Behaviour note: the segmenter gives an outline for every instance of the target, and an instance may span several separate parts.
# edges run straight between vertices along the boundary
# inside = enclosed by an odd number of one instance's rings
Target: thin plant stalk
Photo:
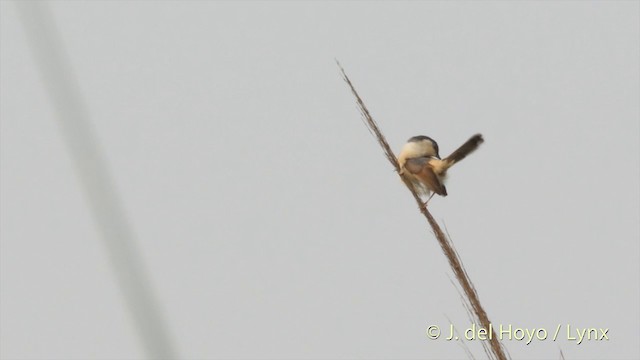
[[[486,312],[480,302],[477,292],[464,267],[460,258],[455,250],[451,239],[447,237],[429,211],[409,180],[403,175],[399,175],[413,196],[421,212],[425,217],[430,225],[437,240],[451,267],[455,276],[459,283],[476,319],[482,327],[488,330],[491,323]],[[339,62],[335,60],[340,70],[342,78],[346,82],[355,98],[363,120],[370,131],[375,137],[382,148],[388,160],[399,174],[400,170],[397,159],[390,147],[384,136],[348,77]],[[489,345],[490,353],[486,354],[492,358],[500,360],[506,360],[507,357],[500,341],[494,336],[489,339]]]

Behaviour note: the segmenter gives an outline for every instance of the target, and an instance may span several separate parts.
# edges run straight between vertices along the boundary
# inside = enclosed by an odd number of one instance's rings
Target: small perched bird
[[[425,206],[435,193],[441,196],[447,196],[447,191],[444,182],[447,170],[456,163],[463,159],[472,152],[475,151],[484,140],[481,134],[476,134],[469,139],[465,143],[444,159],[440,158],[438,145],[432,138],[425,136],[415,136],[409,139],[402,149],[398,157],[398,161],[400,169],[400,175],[406,176],[407,179],[411,181],[419,195],[430,196],[425,203]]]

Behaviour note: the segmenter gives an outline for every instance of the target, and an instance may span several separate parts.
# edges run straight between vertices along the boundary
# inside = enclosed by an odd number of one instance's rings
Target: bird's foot
[[[436,193],[432,192],[428,199],[424,202],[424,207],[426,208],[429,202],[433,197],[435,194]]]

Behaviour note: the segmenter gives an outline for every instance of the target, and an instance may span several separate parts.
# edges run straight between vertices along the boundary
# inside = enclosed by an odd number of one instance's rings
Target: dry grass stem
[[[400,175],[403,181],[412,194],[421,212],[426,218],[432,229],[434,234],[440,245],[462,289],[467,301],[471,308],[476,319],[482,328],[489,329],[490,321],[486,312],[480,302],[477,292],[466,271],[456,251],[450,238],[446,236],[425,205],[408,179]],[[378,142],[383,149],[388,160],[398,173],[400,171],[396,157],[374,119],[371,115],[340,64],[336,59],[342,77],[349,87],[355,98],[363,120],[372,134],[375,136]],[[507,360],[503,347],[495,335],[489,341],[489,347],[491,351],[488,355],[494,359]]]

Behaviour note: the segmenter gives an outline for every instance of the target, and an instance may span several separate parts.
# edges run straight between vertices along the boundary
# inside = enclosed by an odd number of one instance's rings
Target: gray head
[[[415,136],[410,138],[407,142],[410,143],[430,143],[432,148],[435,153],[436,158],[440,158],[438,145],[435,140],[427,136],[421,135],[418,136]]]

